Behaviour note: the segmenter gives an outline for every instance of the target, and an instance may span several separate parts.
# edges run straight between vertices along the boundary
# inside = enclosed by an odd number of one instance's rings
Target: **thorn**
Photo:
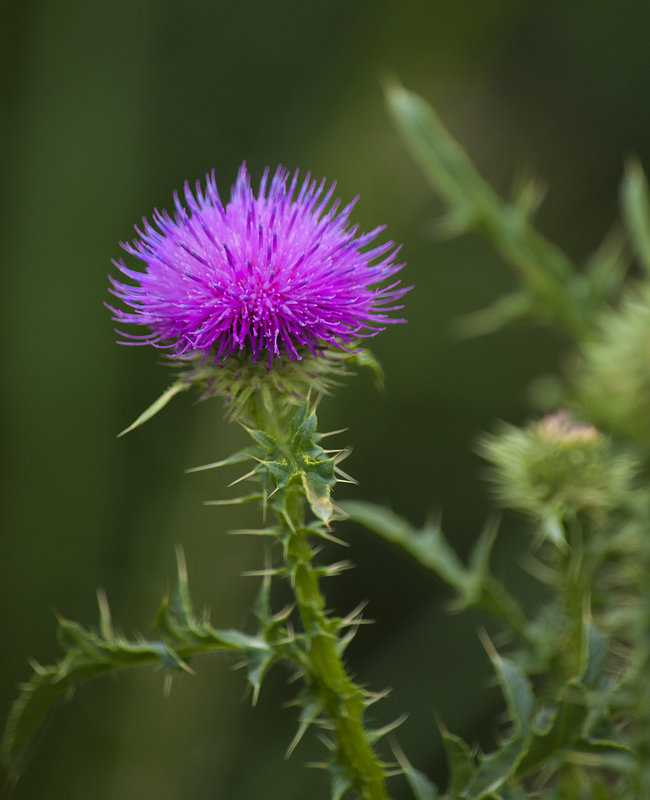
[[[249,434],[251,434],[254,429],[247,425],[240,419],[236,417],[233,417],[233,420],[238,424]]]
[[[394,720],[383,727],[382,728],[371,731],[372,738],[377,741],[387,734],[391,732],[404,723],[408,717],[408,714],[402,714]]]
[[[241,572],[240,575],[244,577],[260,577],[279,575],[283,574],[284,570],[277,568],[269,568],[269,569],[246,571]]]
[[[244,496],[230,499],[220,500],[204,501],[202,505],[221,506],[234,505],[241,504],[255,500],[262,500],[264,495],[258,494],[252,494]]]
[[[346,428],[342,428],[337,430],[332,431],[323,433],[320,434],[321,439],[324,438],[340,434],[348,431],[349,429],[347,426]]]
[[[349,457],[352,452],[352,447],[347,447],[341,450],[340,450],[338,455],[334,457],[334,461],[335,465],[340,463]]]
[[[319,531],[314,533],[314,535],[317,535],[341,546],[348,547],[350,546],[349,543],[339,538],[328,532],[323,529]]]
[[[226,466],[231,463],[229,459],[223,459],[223,460],[203,465],[184,469],[185,473],[191,473]]]
[[[339,506],[332,502],[332,506],[334,514],[331,519],[334,521],[340,521],[348,519],[349,515]]]
[[[228,489],[239,483],[255,475],[257,470],[257,466],[254,469],[242,476],[234,480],[228,484]]]
[[[390,695],[392,689],[386,687],[386,689],[376,692],[365,691],[365,694],[368,700],[368,705],[372,705]]]
[[[483,627],[478,630],[478,635],[492,663],[497,664],[501,662],[501,657],[494,646],[487,632]]]
[[[282,622],[288,619],[293,612],[296,606],[295,603],[290,603],[278,612],[273,615],[272,620],[275,622]]]
[[[252,706],[254,707],[256,706],[259,698],[261,687],[260,683],[253,686]]]
[[[277,534],[273,528],[264,528],[262,529],[233,529],[226,531],[230,535],[248,535],[271,536],[276,536]]]
[[[184,554],[184,550],[180,544],[175,546],[175,551],[177,563],[177,570],[179,581],[182,583],[186,583],[188,579],[186,560]]]
[[[296,529],[291,519],[287,513],[283,508],[281,513],[291,531],[293,535],[296,535]]]
[[[363,601],[344,618],[340,620],[341,625],[348,627],[349,626],[357,626],[361,624],[374,624],[374,620],[366,619],[362,619],[360,615],[367,605],[367,601]]]
[[[328,749],[332,751],[335,749],[335,743],[328,737],[323,734],[318,734],[317,737],[325,746]]]
[[[37,674],[42,675],[46,674],[47,671],[39,662],[32,658],[27,660],[31,667]]]
[[[335,474],[342,476],[342,478],[338,478],[337,481],[339,483],[346,483],[354,485],[359,485],[359,481],[358,481],[335,465],[334,470]]]
[[[343,572],[354,568],[355,566],[351,561],[340,561],[324,567],[316,569],[325,577],[333,577]]]

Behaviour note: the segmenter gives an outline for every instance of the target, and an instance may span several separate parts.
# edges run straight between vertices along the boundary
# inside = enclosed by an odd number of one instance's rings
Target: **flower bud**
[[[543,524],[546,535],[560,543],[562,536],[562,521],[583,512],[596,519],[625,502],[632,492],[632,480],[637,468],[633,458],[616,453],[610,439],[589,424],[574,421],[568,412],[558,411],[524,428],[505,426],[499,434],[485,437],[481,443],[481,454],[493,464],[492,476],[499,499],[504,506],[524,511]]]

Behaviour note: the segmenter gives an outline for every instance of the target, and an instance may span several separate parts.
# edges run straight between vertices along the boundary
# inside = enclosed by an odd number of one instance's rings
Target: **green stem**
[[[294,576],[294,591],[297,605],[309,644],[309,658],[313,680],[326,712],[335,725],[334,731],[341,759],[347,766],[351,781],[365,799],[380,800],[387,797],[383,770],[369,742],[363,723],[365,700],[361,689],[355,685],[347,674],[339,653],[337,629],[325,612],[325,602],[313,564],[313,553],[302,520],[304,501],[299,492],[295,493],[288,506],[291,510],[290,522],[292,530],[288,540],[287,561],[290,573]]]
[[[306,516],[308,504],[303,485],[297,480],[280,492],[282,498],[272,503],[277,515],[277,528],[284,543],[285,567],[291,581],[297,607],[305,633],[304,640],[303,664],[307,673],[305,678],[317,695],[324,712],[329,719],[336,744],[335,766],[344,768],[349,784],[356,789],[364,800],[387,800],[384,770],[372,747],[369,734],[364,727],[364,712],[368,702],[368,695],[353,682],[347,673],[342,658],[342,643],[339,637],[340,623],[326,614],[325,599],[321,591],[318,570],[314,564],[314,552],[310,543],[314,528],[308,528]],[[298,473],[300,468],[286,436],[290,420],[260,401],[257,406],[256,423],[278,443],[293,472]]]

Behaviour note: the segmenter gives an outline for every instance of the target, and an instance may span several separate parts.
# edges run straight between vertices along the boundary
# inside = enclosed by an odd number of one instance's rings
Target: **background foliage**
[[[541,230],[579,260],[593,250],[613,217],[624,155],[634,151],[648,167],[650,152],[646,40],[650,10],[638,0],[621,9],[604,2],[437,2],[261,3],[77,2],[3,3],[3,211],[1,218],[9,347],[5,353],[3,531],[0,543],[1,707],[7,709],[31,653],[46,664],[58,656],[51,608],[80,621],[95,619],[95,586],[106,589],[116,619],[137,629],[152,615],[173,568],[175,542],[184,544],[196,605],[210,605],[215,626],[244,625],[256,587],[238,572],[261,567],[256,543],[224,535],[226,529],[250,525],[256,511],[204,509],[218,486],[212,474],[183,475],[182,468],[217,459],[242,445],[242,433],[222,421],[217,403],[194,408],[186,395],[150,425],[119,441],[114,436],[161,391],[168,379],[149,351],[116,347],[104,301],[109,261],[141,215],[170,204],[172,189],[214,167],[220,184],[229,185],[244,157],[254,174],[279,161],[337,179],[343,199],[362,194],[355,218],[364,228],[385,220],[393,239],[404,242],[409,281],[418,286],[408,299],[409,324],[376,341],[375,349],[387,372],[387,392],[380,396],[364,374],[319,409],[324,429],[348,426],[355,450],[346,466],[362,483],[347,495],[389,504],[416,523],[442,510],[447,537],[464,554],[482,526],[490,503],[479,460],[472,451],[477,435],[501,417],[518,423],[532,410],[524,388],[553,365],[564,342],[542,329],[511,329],[486,339],[459,341],[450,333],[454,318],[485,306],[512,283],[508,272],[482,240],[434,242],[430,231],[441,209],[392,128],[378,86],[378,74],[391,69],[411,88],[430,99],[486,176],[505,194],[512,180],[512,165],[539,172],[552,189],[536,220]],[[289,693],[280,672],[270,678],[256,710],[245,704],[245,678],[219,657],[176,685],[169,700],[161,701],[162,684],[146,674],[90,685],[55,717],[14,797],[137,798],[267,797],[272,785],[278,797],[328,796],[322,776],[281,760],[294,732],[294,712],[278,708]],[[445,760],[432,718],[434,709],[453,731],[489,745],[501,696],[484,685],[492,669],[475,633],[481,616],[448,617],[442,606],[449,592],[413,564],[350,524],[351,558],[363,566],[328,585],[330,605],[345,613],[366,597],[377,625],[364,627],[349,651],[356,673],[374,689],[394,687],[381,712],[388,719],[410,710],[399,739],[414,764],[442,780]],[[511,568],[525,544],[511,522],[498,539],[494,570],[512,584],[526,574]],[[304,742],[292,757],[303,762],[319,756],[318,745]]]

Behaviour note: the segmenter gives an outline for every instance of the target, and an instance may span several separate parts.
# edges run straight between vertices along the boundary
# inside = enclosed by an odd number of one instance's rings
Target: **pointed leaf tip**
[[[406,779],[413,795],[414,800],[437,800],[438,796],[438,792],[435,786],[426,775],[413,767],[408,760],[404,753],[395,741],[392,745],[393,752]]]
[[[178,381],[173,384],[156,400],[130,425],[118,434],[118,439],[145,423],[160,411],[172,400],[174,396],[185,390],[189,389],[191,384],[184,381]]]

